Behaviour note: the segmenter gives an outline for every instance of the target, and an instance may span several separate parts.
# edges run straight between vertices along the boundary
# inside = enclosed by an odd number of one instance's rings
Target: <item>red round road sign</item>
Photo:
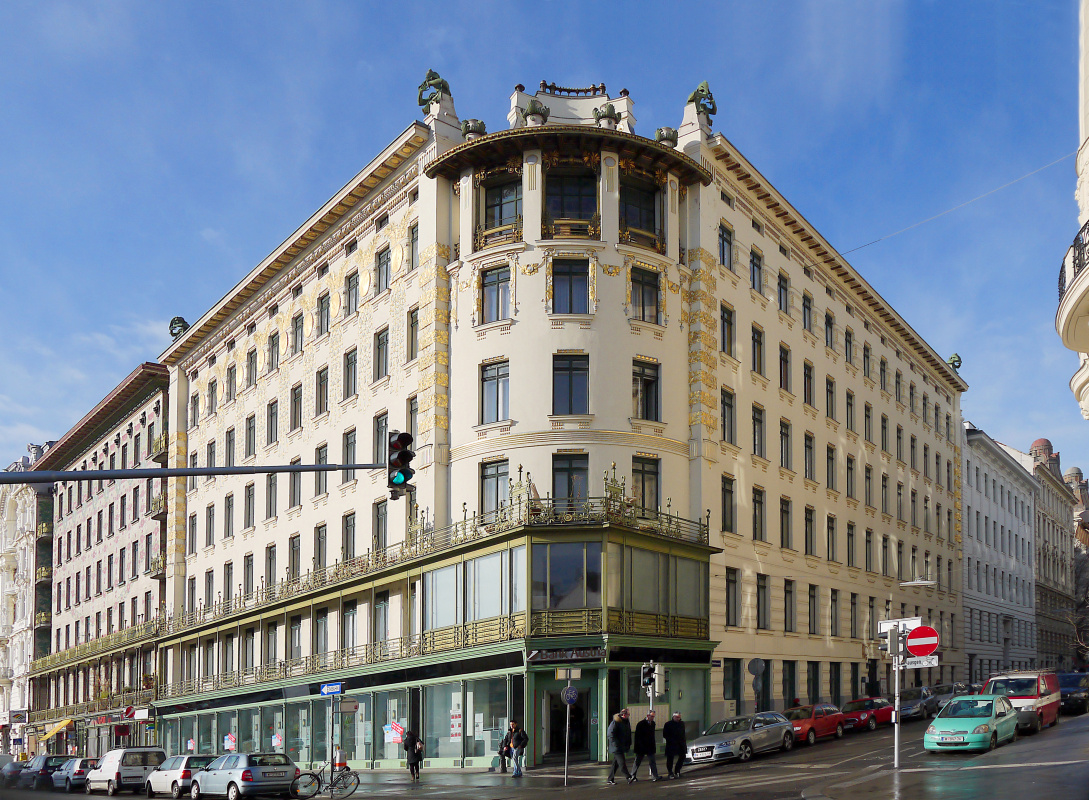
[[[931,655],[937,649],[939,642],[938,632],[934,628],[927,626],[919,626],[909,632],[906,642],[907,650],[911,655],[921,657]]]

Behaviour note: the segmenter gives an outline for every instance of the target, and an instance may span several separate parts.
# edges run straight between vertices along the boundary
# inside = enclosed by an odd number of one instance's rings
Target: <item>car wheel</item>
[[[182,793],[180,785],[176,782],[174,782],[171,787],[171,797],[175,800],[179,800]]]
[[[89,795],[93,794],[90,780],[89,779],[85,781],[84,788],[85,794]]]
[[[236,784],[232,783],[228,786],[227,793],[227,800],[239,800],[239,790]]]
[[[1043,724],[1042,715],[1038,715],[1035,721],[1034,726],[1034,733],[1038,733],[1042,730],[1044,726]]]
[[[997,734],[992,732],[989,742],[988,750],[991,751],[995,750],[997,746]]]
[[[810,728],[806,735],[806,740],[807,744],[811,746],[815,744],[817,740],[815,729]]]
[[[70,779],[66,779],[65,784],[65,791],[70,794],[73,791],[71,781]]]
[[[792,733],[788,732],[784,734],[783,739],[781,746],[781,751],[786,752],[792,750],[794,743],[794,738]]]
[[[155,793],[149,780],[145,784],[145,793],[146,797],[151,798],[155,797]]]
[[[841,739],[844,734],[844,729],[842,724],[837,724],[835,732],[835,739]]]
[[[199,786],[195,781],[191,785],[190,794],[191,800],[198,800],[201,796]]]
[[[751,744],[744,740],[739,746],[737,760],[741,762],[746,762],[750,760],[753,753]]]
[[[876,716],[871,715],[867,722],[867,729],[870,731],[874,731],[877,727],[877,723]]]

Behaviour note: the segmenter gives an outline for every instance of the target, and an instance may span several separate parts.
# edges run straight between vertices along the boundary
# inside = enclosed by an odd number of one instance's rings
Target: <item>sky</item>
[[[1089,467],[1089,430],[1068,387],[1078,356],[1064,349],[1054,329],[1059,264],[1078,229],[1073,156],[1078,146],[1078,10],[1076,0],[964,2],[594,2],[292,3],[6,2],[0,10],[0,238],[0,466],[25,455],[27,443],[59,438],[142,361],[155,361],[169,342],[167,323],[176,314],[195,321],[420,114],[415,90],[430,67],[449,82],[460,118],[483,118],[492,132],[504,128],[513,86],[551,83],[630,90],[639,134],[679,125],[686,96],[707,79],[719,107],[713,123],[841,253],[942,213],[1069,155],[1059,163],[938,219],[851,253],[847,259],[941,356],[960,353],[969,390],[963,399],[964,416],[999,440],[1026,451],[1033,439],[1048,437],[1069,466]]]

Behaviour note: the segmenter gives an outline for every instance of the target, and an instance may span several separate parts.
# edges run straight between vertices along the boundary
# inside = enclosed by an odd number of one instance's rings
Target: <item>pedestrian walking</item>
[[[686,733],[680,712],[674,712],[671,720],[666,722],[663,727],[663,737],[665,745],[666,764],[670,779],[679,778],[681,773],[681,769],[686,759],[687,752]]]
[[[626,755],[632,744],[632,734],[629,719],[629,712],[626,708],[615,714],[607,730],[607,739],[608,749],[612,756],[612,764],[607,783],[615,785],[615,777],[618,767],[627,778],[629,784],[638,780],[628,770],[626,762]]]
[[[522,766],[525,750],[529,742],[529,736],[516,720],[512,720],[510,724],[511,730],[510,741],[510,745],[513,755],[513,763],[514,769],[512,778],[522,777]]]
[[[632,774],[637,778],[639,767],[645,757],[649,764],[649,768],[653,781],[660,780],[657,769],[655,756],[656,752],[656,735],[655,712],[650,709],[644,719],[637,723],[633,736],[635,759]]]
[[[409,730],[404,733],[403,740],[403,746],[406,753],[406,760],[412,781],[415,782],[420,780],[420,765],[423,759],[424,744],[418,735],[413,731]]]

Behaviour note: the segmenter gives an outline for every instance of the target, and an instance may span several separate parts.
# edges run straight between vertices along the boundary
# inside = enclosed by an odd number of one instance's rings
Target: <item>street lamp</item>
[[[899,769],[900,763],[900,738],[901,722],[900,683],[904,644],[903,639],[907,631],[901,633],[899,622],[888,630],[888,652],[893,661],[894,680],[895,684],[894,705],[895,722],[894,727],[894,769]],[[908,581],[899,582],[900,589],[937,586],[937,581],[919,578]]]

